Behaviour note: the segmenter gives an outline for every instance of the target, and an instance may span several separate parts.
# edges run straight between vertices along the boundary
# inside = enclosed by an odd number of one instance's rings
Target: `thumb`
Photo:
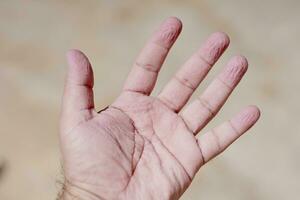
[[[94,110],[93,86],[94,82],[93,79],[93,71],[90,63],[88,59],[81,51],[77,50],[70,50],[67,54],[68,68],[63,97],[62,109],[61,118],[61,122],[62,128],[66,127],[68,129],[72,128],[82,121],[92,117]]]

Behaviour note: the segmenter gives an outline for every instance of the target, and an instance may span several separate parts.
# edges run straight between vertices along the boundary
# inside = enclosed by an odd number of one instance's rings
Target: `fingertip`
[[[167,18],[164,22],[165,23],[170,23],[177,27],[181,27],[180,28],[182,27],[182,22],[179,18],[174,16],[171,16]]]
[[[168,49],[171,47],[179,35],[181,31],[182,27],[182,23],[181,22],[178,18],[174,17],[168,17],[167,19],[163,21],[159,28],[154,35],[153,40],[154,41],[160,44]]]
[[[240,116],[240,120],[244,123],[249,124],[253,124],[259,119],[260,115],[260,111],[257,106],[251,105],[250,105],[246,107],[242,112]]]
[[[252,127],[258,120],[260,116],[260,111],[258,107],[253,105],[250,105],[245,108],[237,115],[231,120],[232,123],[240,133],[243,133]]]
[[[76,68],[82,68],[84,70],[90,70],[91,66],[88,58],[82,51],[75,49],[71,49],[67,51],[66,55],[68,64],[69,64],[69,67]]]
[[[223,71],[219,76],[219,78],[229,86],[233,88],[234,87],[238,84],[246,72],[248,68],[248,64],[247,60],[244,56],[238,55],[233,57],[232,57],[228,62]]]
[[[75,82],[78,84],[84,84],[88,85],[93,86],[93,70],[88,58],[87,57],[84,53],[79,50],[75,49],[70,49],[66,54],[68,65],[68,75],[67,77],[69,81]]]
[[[88,59],[86,55],[81,51],[77,49],[72,49],[68,50],[66,54],[67,60],[70,64],[75,64],[79,62],[81,62],[79,63],[88,62]]]
[[[248,62],[246,58],[247,57],[245,57],[241,55],[237,55],[232,58],[230,60],[228,65],[230,65],[236,68],[240,68],[238,69],[242,72],[240,73],[245,73],[247,71],[248,67]]]
[[[82,53],[80,50],[75,49],[71,49],[67,51],[66,56],[68,60],[71,60],[79,54]]]
[[[213,65],[219,58],[227,48],[229,46],[230,40],[227,34],[226,34],[222,32],[215,32],[210,35],[201,48],[200,47],[199,54],[211,65]]]
[[[245,71],[247,70],[248,66],[248,61],[246,57],[242,55],[237,55],[233,57],[232,57],[229,62],[234,65],[242,67]]]
[[[250,105],[246,107],[247,111],[247,112],[251,113],[255,122],[260,118],[261,114],[261,112],[259,108],[255,105]]]
[[[219,31],[212,33],[210,36],[210,38],[216,39],[221,41],[220,42],[224,44],[226,47],[226,45],[228,46],[230,42],[230,38],[227,33],[220,31]]]

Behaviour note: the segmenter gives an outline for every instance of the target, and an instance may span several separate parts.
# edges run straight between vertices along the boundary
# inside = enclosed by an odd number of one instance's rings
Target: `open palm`
[[[71,50],[68,54],[69,69],[66,83],[62,109],[61,126],[61,147],[63,156],[66,187],[63,195],[63,199],[163,199],[178,199],[190,184],[193,178],[201,166],[221,152],[255,123],[259,117],[259,110],[254,106],[249,106],[234,117],[208,132],[197,136],[198,132],[214,117],[247,70],[247,60],[241,56],[236,56],[230,60],[222,72],[215,78],[202,95],[185,107],[185,105],[194,91],[229,44],[229,38],[223,33],[215,33],[211,35],[198,51],[193,54],[171,80],[157,97],[149,96],[155,84],[158,73],[169,50],[181,31],[181,22],[175,18],[168,18],[153,35],[137,58],[120,95],[110,106],[97,113],[94,108],[93,91],[93,74],[91,66],[86,56],[78,50]]]

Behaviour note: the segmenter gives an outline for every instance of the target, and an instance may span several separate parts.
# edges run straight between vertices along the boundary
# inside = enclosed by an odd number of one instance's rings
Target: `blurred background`
[[[58,136],[58,127],[60,103],[66,66],[65,53],[69,48],[78,48],[85,52],[93,63],[95,75],[95,96],[98,110],[107,105],[117,96],[137,54],[152,31],[168,16],[176,16],[183,21],[183,32],[171,52],[163,68],[154,94],[161,90],[163,86],[175,71],[199,46],[208,35],[215,31],[225,31],[231,38],[231,46],[212,70],[207,79],[199,88],[195,95],[199,94],[230,57],[236,54],[246,55],[249,60],[249,71],[218,116],[208,127],[212,127],[236,113],[244,106],[250,104],[256,104],[262,109],[262,117],[256,126],[231,147],[221,156],[204,166],[182,199],[237,200],[269,200],[298,199],[300,194],[300,125],[299,108],[300,93],[299,66],[300,1],[292,0],[279,1],[273,0],[243,0],[239,1],[229,0],[224,1],[210,0],[143,0],[59,1],[1,0],[0,6],[0,200],[54,200],[61,185],[57,181],[62,180]]]

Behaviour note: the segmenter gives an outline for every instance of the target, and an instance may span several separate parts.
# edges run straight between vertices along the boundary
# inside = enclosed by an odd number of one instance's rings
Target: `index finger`
[[[170,49],[174,43],[178,36],[181,30],[182,26],[181,21],[174,17],[170,17],[163,22],[160,26],[157,31],[155,31],[135,61],[132,69],[128,76],[123,89],[125,91],[129,91],[141,93],[147,95],[149,95],[153,89],[156,82],[157,76],[160,69]]]

